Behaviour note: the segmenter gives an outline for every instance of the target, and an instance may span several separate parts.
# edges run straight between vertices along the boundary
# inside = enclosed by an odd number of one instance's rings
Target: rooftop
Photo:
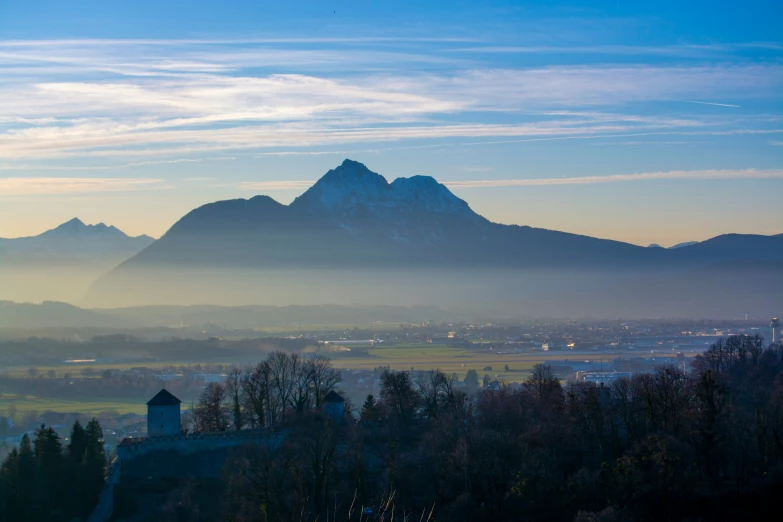
[[[147,406],[162,406],[179,405],[182,401],[163,388],[159,393],[154,396],[151,400],[147,402]]]
[[[324,402],[329,403],[340,403],[344,402],[344,398],[337,393],[333,390],[331,390],[324,398]]]

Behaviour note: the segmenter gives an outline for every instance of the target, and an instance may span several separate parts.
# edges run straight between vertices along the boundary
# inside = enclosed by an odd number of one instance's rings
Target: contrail
[[[685,103],[690,103],[706,105],[725,107],[737,108],[741,107],[737,105],[718,103],[711,102],[693,101],[685,101]]]

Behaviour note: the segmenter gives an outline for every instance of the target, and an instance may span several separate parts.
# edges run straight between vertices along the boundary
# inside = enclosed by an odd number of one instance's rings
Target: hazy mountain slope
[[[0,298],[21,301],[61,300],[70,301],[81,299],[88,288],[100,275],[150,245],[155,240],[147,236],[130,237],[114,227],[102,224],[87,225],[75,218],[37,236],[9,239],[0,239]]]
[[[173,226],[160,240],[122,265],[121,270],[138,269],[160,265],[268,267],[315,266],[321,267],[422,265],[427,266],[539,266],[593,264],[599,266],[607,264],[666,262],[666,256],[624,243],[541,229],[495,224],[473,212],[467,204],[431,178],[422,176],[397,179],[391,184],[359,163],[346,160],[341,166],[327,173],[312,187],[287,207],[265,196],[212,203],[191,211]]]
[[[0,262],[7,264],[23,264],[38,263],[49,264],[55,261],[59,263],[76,262],[100,263],[107,259],[109,263],[120,261],[142,250],[153,242],[153,238],[144,235],[135,237],[128,236],[117,228],[100,223],[96,225],[87,225],[75,218],[37,236],[8,239],[0,238]]]
[[[602,309],[603,293],[610,288],[622,288],[625,281],[672,276],[720,263],[748,260],[783,261],[783,238],[731,234],[677,249],[649,248],[549,230],[493,223],[473,212],[468,205],[430,177],[400,178],[391,183],[361,164],[346,159],[286,207],[266,196],[212,203],[193,210],[181,219],[160,239],[100,279],[89,292],[89,305],[170,304],[302,304],[349,303],[406,305],[505,302],[534,314],[555,296],[563,296],[548,307],[552,314],[559,309],[574,314]],[[619,294],[623,303],[644,302],[646,290],[629,287],[629,300]],[[756,270],[749,264],[737,272]],[[663,299],[654,292],[650,299]]]
[[[698,244],[698,242],[696,241],[687,241],[689,242],[684,242],[676,244],[668,248],[673,249],[681,248]]]
[[[378,305],[374,306],[347,306],[333,305],[311,306],[231,306],[194,305],[190,306],[153,306],[101,309],[95,311],[147,326],[180,327],[211,325],[232,329],[245,329],[265,327],[279,327],[299,325],[355,325],[366,326],[373,322],[381,321],[385,323],[419,323],[423,321],[453,321],[461,318],[472,319],[476,316],[461,315],[459,311],[431,306],[421,306],[407,307]]]
[[[743,317],[746,313],[752,316],[775,316],[783,313],[783,262],[766,260],[748,260],[721,263],[672,273],[659,274],[651,273],[610,282],[598,292],[571,292],[540,296],[535,302],[539,313],[552,312],[575,316],[642,318],[669,317],[728,318]]]
[[[48,301],[40,304],[18,303],[7,301],[0,301],[0,328],[59,328],[64,327],[77,328],[98,327],[102,328],[123,327],[135,325],[133,321],[81,308],[65,303]]]

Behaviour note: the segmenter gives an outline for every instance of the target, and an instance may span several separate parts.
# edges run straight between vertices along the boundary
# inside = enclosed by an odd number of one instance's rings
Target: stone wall
[[[123,440],[117,447],[117,456],[112,463],[103,489],[96,507],[87,522],[106,522],[112,517],[115,485],[119,484],[123,475],[138,476],[174,477],[192,475],[217,476],[224,461],[231,449],[251,445],[266,444],[279,445],[282,435],[264,430],[245,430],[217,433],[197,433]]]
[[[159,437],[153,437],[134,439],[125,439],[117,448],[117,455],[120,460],[128,460],[151,452],[166,451],[174,451],[180,454],[185,455],[201,452],[256,444],[275,436],[264,430],[244,430],[238,431],[211,433],[196,433]]]

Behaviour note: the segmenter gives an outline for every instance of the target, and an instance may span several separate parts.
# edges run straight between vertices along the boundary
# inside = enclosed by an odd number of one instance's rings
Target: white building
[[[147,437],[158,437],[176,435],[181,435],[180,414],[180,407],[181,401],[163,388],[160,392],[147,403],[148,410],[147,415]]]

